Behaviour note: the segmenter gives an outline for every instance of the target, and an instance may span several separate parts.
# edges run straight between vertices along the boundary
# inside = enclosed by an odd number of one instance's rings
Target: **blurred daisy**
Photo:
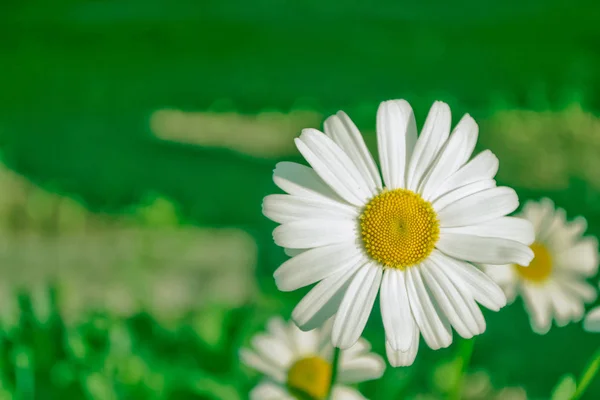
[[[527,268],[518,263],[501,266],[486,266],[486,271],[504,290],[508,298],[512,300],[519,294],[523,297],[533,330],[543,335],[550,329],[553,317],[559,327],[574,321],[579,321],[584,314],[584,304],[594,301],[597,296],[596,289],[585,281],[586,277],[595,275],[598,265],[598,244],[596,238],[582,236],[587,226],[585,218],[579,217],[567,223],[565,210],[556,208],[550,199],[545,198],[538,202],[527,202],[522,212],[522,216],[533,224],[535,232],[535,242],[530,246],[536,256]]]
[[[583,327],[585,331],[592,332],[600,332],[600,305],[590,310],[587,314],[584,320]]]
[[[333,366],[333,347],[330,340],[331,334],[331,324],[327,322],[322,329],[303,332],[292,322],[285,324],[280,318],[274,318],[268,322],[268,333],[255,335],[251,343],[253,350],[241,349],[241,359],[246,365],[266,375],[268,378],[253,389],[250,395],[250,400],[294,400],[307,397],[316,400],[325,400],[330,392],[333,400],[353,400],[366,399],[357,390],[347,385],[380,378],[385,370],[385,364],[381,357],[371,352],[369,342],[362,339],[349,349],[341,352],[338,361],[336,383],[331,389]]]
[[[505,216],[519,207],[516,192],[508,187],[497,187],[493,179],[498,169],[498,159],[488,150],[469,161],[478,137],[478,126],[469,115],[465,115],[450,135],[451,117],[449,106],[439,101],[433,104],[419,138],[412,109],[405,100],[382,102],[377,113],[378,147],[383,179],[358,130],[345,113],[339,112],[325,121],[325,134],[313,129],[305,129],[296,141],[296,146],[312,168],[289,162],[279,163],[274,172],[274,182],[288,194],[266,196],[262,210],[268,218],[281,224],[273,233],[275,242],[286,249],[291,258],[274,273],[277,287],[284,292],[318,283],[302,300],[293,312],[293,318],[304,331],[316,327],[335,314],[332,336],[333,344],[343,349],[351,347],[361,335],[381,286],[381,310],[386,333],[388,356],[392,365],[411,365],[416,355],[420,334],[432,349],[447,347],[452,341],[451,325],[462,337],[469,338],[485,331],[485,321],[476,301],[488,308],[498,310],[505,305],[506,299],[501,289],[470,262],[497,264],[516,263],[527,265],[534,255],[528,246],[534,238],[530,222]]]

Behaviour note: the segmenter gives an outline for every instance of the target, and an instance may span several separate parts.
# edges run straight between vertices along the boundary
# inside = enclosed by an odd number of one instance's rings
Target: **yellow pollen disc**
[[[425,200],[419,195],[409,190],[403,189],[386,190],[373,198],[366,206],[360,218],[360,223],[363,242],[366,250],[370,257],[387,267],[403,269],[419,263],[429,256],[439,238],[439,221],[431,203]]]
[[[302,359],[293,364],[288,372],[287,385],[291,392],[299,396],[303,399],[308,395],[311,399],[320,400],[325,400],[328,395],[331,383],[332,367],[330,363],[319,357],[315,356]]]
[[[536,242],[531,245],[530,247],[534,253],[534,257],[529,266],[527,267],[516,265],[514,266],[519,276],[523,279],[538,283],[545,281],[550,275],[552,271],[552,257],[546,246]]]

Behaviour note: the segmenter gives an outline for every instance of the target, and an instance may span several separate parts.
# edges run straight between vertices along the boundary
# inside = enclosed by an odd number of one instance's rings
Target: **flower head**
[[[595,274],[598,268],[598,244],[596,238],[582,236],[587,226],[585,218],[579,216],[571,222],[567,222],[565,210],[556,207],[550,199],[545,198],[538,202],[528,201],[524,207],[521,215],[533,224],[535,231],[535,242],[530,246],[536,256],[527,268],[516,263],[500,266],[486,266],[486,271],[504,290],[508,298],[512,301],[519,293],[523,298],[525,306],[530,316],[533,331],[542,334],[549,331],[553,318],[559,327],[580,319],[584,316],[584,305],[595,300],[597,296],[595,288],[584,280]]]
[[[246,365],[266,375],[267,379],[254,388],[250,395],[250,400],[296,400],[297,396],[318,400],[325,400],[331,391],[333,400],[360,400],[365,398],[358,391],[346,385],[380,378],[386,367],[381,357],[370,352],[370,344],[365,340],[359,340],[354,346],[340,354],[335,386],[331,387],[333,368],[333,347],[330,341],[332,324],[328,323],[321,329],[303,332],[292,323],[285,324],[280,318],[274,318],[269,321],[267,334],[257,334],[251,341],[253,349],[242,349],[241,358]]]
[[[468,114],[463,117],[452,132],[450,109],[444,102],[434,102],[419,137],[412,108],[404,99],[382,102],[377,113],[377,133],[381,174],[359,131],[346,114],[340,112],[325,121],[325,134],[313,129],[305,129],[296,141],[297,147],[311,167],[287,162],[279,163],[274,172],[274,182],[288,194],[266,196],[263,206],[264,215],[281,224],[274,230],[274,240],[292,257],[274,273],[279,290],[290,291],[317,283],[296,307],[292,316],[302,329],[313,329],[335,314],[332,335],[333,344],[343,349],[352,346],[361,335],[379,292],[390,362],[394,365],[411,365],[416,355],[420,334],[432,349],[448,347],[452,341],[451,325],[462,337],[469,338],[485,331],[485,320],[476,302],[496,311],[504,306],[506,299],[500,288],[472,263],[504,264],[509,263],[528,264],[534,255],[529,246],[534,238],[530,222],[506,216],[519,206],[515,191],[507,187],[497,187],[494,177],[498,169],[498,159],[488,150],[470,160],[478,135],[478,126]]]

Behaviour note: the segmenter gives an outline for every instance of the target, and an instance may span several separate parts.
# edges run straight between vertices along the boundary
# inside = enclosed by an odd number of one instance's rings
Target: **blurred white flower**
[[[411,105],[403,100],[381,102],[377,115],[377,132],[381,174],[358,129],[344,112],[340,112],[325,121],[325,134],[313,129],[305,129],[296,141],[297,147],[312,168],[289,162],[279,163],[274,172],[274,182],[288,194],[267,196],[262,209],[267,217],[281,224],[274,232],[274,241],[294,257],[282,265],[274,274],[278,289],[287,292],[318,283],[297,306],[292,317],[304,331],[317,327],[335,314],[332,336],[333,344],[343,349],[352,346],[361,335],[380,289],[381,306],[390,363],[395,366],[412,364],[417,353],[420,334],[432,350],[447,347],[452,343],[451,325],[464,339],[483,333],[487,324],[476,302],[496,312],[507,303],[501,289],[471,262],[496,264],[517,263],[527,265],[534,256],[529,246],[534,238],[530,222],[505,216],[518,208],[517,193],[508,187],[496,187],[494,177],[498,169],[498,159],[488,150],[469,161],[478,137],[478,125],[469,115],[465,115],[450,135],[451,117],[449,106],[441,101],[433,104],[419,138]]]
[[[266,379],[251,391],[250,400],[297,400],[297,395],[306,396],[318,400],[326,399],[330,391],[333,400],[356,400],[365,399],[360,392],[346,385],[380,378],[385,370],[385,364],[382,358],[376,354],[370,352],[370,344],[362,338],[349,349],[341,352],[338,361],[336,383],[331,389],[334,349],[331,343],[331,323],[326,323],[323,328],[306,332],[302,331],[293,323],[286,323],[279,318],[273,318],[268,322],[267,333],[254,336],[251,342],[252,349],[242,349],[239,354],[243,362],[248,366],[266,375]]]
[[[592,309],[586,314],[583,325],[584,330],[591,332],[600,332],[600,306],[599,306]]]
[[[518,293],[523,297],[533,330],[543,335],[550,329],[553,317],[559,327],[571,322],[580,320],[584,314],[584,304],[594,301],[597,296],[596,289],[585,281],[586,277],[594,275],[598,267],[598,245],[596,237],[582,237],[587,225],[585,218],[579,217],[567,223],[565,210],[556,207],[550,199],[545,198],[538,202],[527,202],[521,216],[533,224],[535,231],[535,241],[531,246],[535,257],[528,267],[512,264],[501,266],[486,266],[486,271],[504,290],[508,298],[512,301]]]

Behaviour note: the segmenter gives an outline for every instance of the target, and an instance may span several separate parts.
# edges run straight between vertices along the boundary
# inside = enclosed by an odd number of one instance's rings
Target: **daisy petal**
[[[444,264],[439,264],[434,257],[431,257],[424,262],[421,272],[427,286],[435,298],[438,304],[452,325],[461,336],[468,339],[485,331],[485,321],[481,312],[472,298],[468,298],[461,294],[441,269],[445,268]]]
[[[445,255],[437,250],[433,250],[432,256],[435,254],[442,264],[447,266],[450,271],[462,280],[475,299],[479,303],[490,310],[497,311],[506,305],[506,296],[502,290],[492,279],[479,269],[472,265],[452,258]]]
[[[584,309],[582,302],[577,298],[564,291],[558,282],[552,282],[548,284],[547,288],[554,313],[557,326],[562,327],[574,321],[578,321],[583,317]]]
[[[269,334],[276,338],[283,343],[285,343],[289,347],[291,347],[291,340],[287,326],[283,319],[279,317],[274,317],[268,320],[267,326],[267,330]]]
[[[344,243],[311,249],[300,254],[284,262],[274,273],[275,282],[279,290],[284,291],[292,291],[317,282],[335,273],[349,268],[364,260],[361,249],[354,243]]]
[[[348,384],[358,383],[370,380],[378,379],[382,376],[385,369],[385,364],[382,358],[376,354],[370,354],[355,358],[345,358],[342,352],[341,363],[338,378],[340,382]]]
[[[411,312],[409,302],[406,285],[405,271],[393,268],[387,268],[384,273],[381,287],[380,300],[381,312],[386,334],[387,340],[394,350],[399,350],[404,352],[408,351],[411,347],[415,322]]]
[[[304,198],[311,198],[319,200],[344,202],[317,174],[313,169],[297,163],[289,162],[281,162],[277,164],[273,174],[273,181],[277,186],[288,194]]]
[[[522,285],[522,293],[524,301],[529,312],[531,326],[534,332],[540,334],[544,334],[548,332],[551,326],[552,318],[551,300],[543,287],[539,287],[531,285]]]
[[[592,332],[600,332],[600,307],[596,307],[589,312],[586,316],[583,325],[585,331]]]
[[[287,343],[276,338],[265,334],[258,334],[252,338],[251,345],[261,358],[268,361],[271,364],[285,370],[289,367],[292,361],[293,354],[289,349]]]
[[[435,192],[432,198],[436,198],[442,196],[447,193],[469,184],[483,180],[490,180],[494,178],[498,170],[499,164],[498,158],[489,150],[485,150],[479,154],[453,174],[446,179]]]
[[[335,318],[332,335],[332,341],[333,345],[342,349],[348,349],[357,342],[363,331],[374,304],[375,299],[379,290],[383,272],[382,268],[373,262],[368,262],[357,272],[350,285],[346,293]]]
[[[535,240],[533,228],[532,224],[528,221],[524,219],[513,217],[503,217],[479,224],[460,227],[442,228],[440,230],[441,236],[448,233],[455,234],[462,234],[486,237],[510,239],[526,245],[531,245]]]
[[[337,385],[333,387],[331,396],[332,400],[367,400],[359,391],[353,388],[341,385]]]
[[[295,398],[288,393],[287,390],[282,387],[271,382],[265,381],[256,386],[249,394],[249,400],[294,400]]]
[[[598,294],[595,288],[587,282],[578,280],[568,277],[561,277],[561,285],[566,289],[572,294],[582,299],[587,303],[590,303],[596,300]]]
[[[331,116],[325,121],[324,126],[325,133],[345,151],[355,164],[357,168],[361,173],[370,190],[373,195],[377,193],[378,189],[382,189],[382,183],[380,175],[374,160],[366,145],[360,132],[356,126],[348,116],[344,112],[340,111],[335,115]]]
[[[447,347],[451,344],[452,340],[451,329],[447,321],[442,321],[434,304],[431,299],[422,279],[420,271],[421,265],[407,268],[406,281],[407,290],[413,315],[424,339],[430,348],[434,350]]]
[[[383,179],[387,188],[391,189],[402,188],[405,184],[406,165],[409,159],[416,141],[416,124],[412,108],[405,100],[381,102],[377,112],[377,129],[378,147]]]
[[[456,189],[452,191],[447,193],[435,200],[432,204],[435,210],[438,211],[443,209],[449,205],[454,203],[457,201],[485,190],[493,188],[496,186],[496,181],[488,179],[489,180],[483,180],[471,183]]]
[[[331,139],[324,134],[314,129],[304,129],[299,138],[295,139],[296,146],[303,156],[321,178],[325,182],[341,197],[348,202],[357,206],[362,206],[371,196],[368,186],[352,161]]]
[[[263,201],[263,214],[270,219],[279,223],[283,223],[305,219],[347,220],[356,219],[359,213],[358,208],[342,203],[328,200],[311,198],[304,198],[288,195],[274,194],[266,197]]]
[[[497,187],[484,190],[459,200],[438,211],[438,216],[441,227],[451,227],[473,225],[481,223],[505,216],[511,213],[518,207],[519,203],[517,195],[513,189],[506,187]]]
[[[281,383],[285,382],[286,378],[285,371],[278,366],[270,363],[270,362],[262,358],[254,352],[250,350],[246,349],[240,349],[240,358],[243,363],[249,367],[268,376],[274,380]]]
[[[451,125],[451,114],[449,106],[445,102],[436,101],[432,106],[416,143],[412,157],[411,156],[407,177],[407,190],[416,191],[436,157],[439,151],[445,143],[449,136]]]
[[[435,247],[448,255],[457,259],[478,263],[497,265],[508,264],[513,263],[524,266],[528,266],[534,256],[533,251],[528,246],[516,241],[500,238],[491,238],[464,234],[444,233],[440,237]]]
[[[417,354],[419,345],[419,331],[415,324],[412,334],[412,344],[409,350],[405,352],[394,350],[388,342],[386,342],[386,353],[389,363],[394,367],[409,366],[413,364]]]
[[[355,240],[358,234],[356,221],[350,220],[327,220],[317,219],[315,220],[306,219],[289,222],[279,225],[273,232],[273,238],[276,244],[282,247],[306,249],[340,243],[351,242]]]
[[[586,276],[590,276],[596,274],[598,267],[598,242],[596,238],[592,237],[585,237],[573,246],[555,255],[556,264],[557,268],[571,271],[582,274]]]
[[[459,122],[445,145],[441,150],[438,157],[420,187],[419,192],[425,200],[430,200],[442,183],[467,162],[473,152],[478,136],[478,127],[473,118],[466,114]]]
[[[355,274],[357,270],[363,264],[357,263],[356,265],[338,272],[324,279],[308,292],[293,310],[292,317],[294,321],[304,331],[311,330],[319,327],[325,323],[328,319],[336,313],[341,303],[352,278]]]

